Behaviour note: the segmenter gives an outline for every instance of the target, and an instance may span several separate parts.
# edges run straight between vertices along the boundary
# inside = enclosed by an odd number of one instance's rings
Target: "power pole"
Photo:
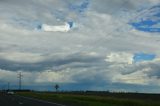
[[[22,84],[22,78],[23,76],[21,72],[18,73],[19,85],[19,90],[21,90]]]

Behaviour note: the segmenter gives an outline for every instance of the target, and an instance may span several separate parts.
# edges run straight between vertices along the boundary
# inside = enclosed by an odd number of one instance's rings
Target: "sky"
[[[154,93],[160,93],[160,21],[160,0],[44,0],[0,0],[0,70],[0,83],[1,89],[6,88],[9,81],[11,88],[18,88],[18,73],[22,72],[23,76],[22,81],[22,88],[26,89],[43,90],[54,90],[54,84],[59,84],[61,90],[98,90],[103,91],[107,90],[114,91],[139,92]]]

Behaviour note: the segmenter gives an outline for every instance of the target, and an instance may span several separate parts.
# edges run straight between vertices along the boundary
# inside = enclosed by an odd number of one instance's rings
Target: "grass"
[[[81,94],[63,93],[50,93],[28,92],[19,92],[18,95],[30,97],[44,100],[48,101],[53,102],[64,104],[67,104],[69,106],[160,106],[160,101],[151,99],[149,98],[144,98],[146,97],[139,99],[127,97],[119,97],[105,96],[95,95]],[[117,95],[119,95],[118,93]],[[123,95],[125,95],[124,93]]]

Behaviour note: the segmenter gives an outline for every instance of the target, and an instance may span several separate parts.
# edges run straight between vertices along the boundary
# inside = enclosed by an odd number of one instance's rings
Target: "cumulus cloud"
[[[108,58],[104,59],[108,62],[119,63],[123,63],[132,64],[133,60],[133,54],[125,53],[111,53],[110,55],[106,56]]]

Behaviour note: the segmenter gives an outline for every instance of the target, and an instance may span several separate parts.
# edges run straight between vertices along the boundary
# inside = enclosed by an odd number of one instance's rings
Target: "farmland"
[[[39,99],[52,102],[63,104],[70,106],[160,106],[160,95],[156,94],[148,94],[130,93],[113,93],[93,92],[58,92],[60,93],[52,92],[20,92],[16,94],[18,95]]]

